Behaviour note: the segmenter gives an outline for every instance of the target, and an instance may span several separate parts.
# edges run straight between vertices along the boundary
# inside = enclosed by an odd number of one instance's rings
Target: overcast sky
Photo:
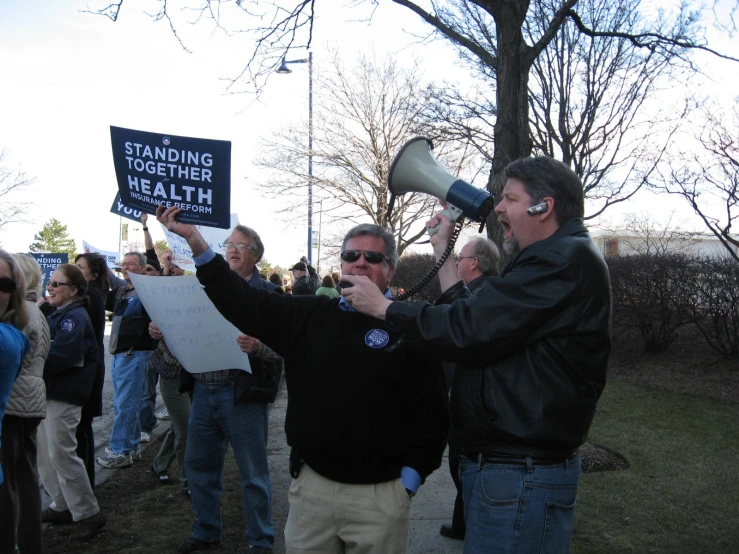
[[[164,22],[154,22],[139,10],[155,3],[125,3],[118,23],[80,12],[86,5],[76,0],[49,0],[42,2],[3,0],[0,4],[0,147],[10,150],[9,163],[37,179],[35,191],[26,195],[33,224],[6,227],[0,235],[4,249],[24,252],[44,223],[54,216],[65,224],[81,249],[82,240],[105,250],[118,250],[119,218],[108,212],[116,192],[109,133],[110,125],[167,134],[232,141],[232,208],[242,222],[258,230],[266,244],[266,259],[287,267],[306,252],[306,221],[282,221],[276,213],[284,199],[266,199],[253,189],[255,168],[251,165],[258,137],[273,127],[303,122],[307,115],[307,68],[294,64],[292,75],[272,77],[259,103],[251,102],[246,96],[225,94],[225,78],[239,74],[252,48],[246,37],[226,37],[203,26],[182,29],[182,35],[192,54],[183,51]],[[348,11],[335,6],[316,25],[314,57],[318,69],[329,47],[337,46],[347,62],[360,51],[392,52],[402,61],[421,59],[427,79],[459,78],[460,70],[455,54],[444,42],[418,47],[404,29],[422,33],[428,31],[409,10],[383,3],[376,11],[372,25],[343,21],[366,14],[368,10]],[[737,66],[718,65],[717,79],[734,79],[713,85],[724,93],[736,94]],[[662,200],[659,210],[669,211],[677,202]],[[638,211],[648,199],[620,211]],[[155,240],[164,236],[155,225],[151,225]],[[295,52],[293,57],[304,57],[306,52]]]

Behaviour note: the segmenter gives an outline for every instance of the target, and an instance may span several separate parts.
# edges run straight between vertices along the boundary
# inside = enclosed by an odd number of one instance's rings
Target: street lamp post
[[[280,67],[276,72],[279,74],[288,74],[292,72],[288,67],[288,64],[297,63],[307,63],[309,72],[309,125],[308,148],[308,170],[309,174],[308,183],[308,239],[307,243],[308,249],[308,261],[312,266],[312,252],[313,248],[312,243],[313,195],[312,181],[313,179],[313,126],[312,91],[313,80],[312,69],[312,52],[309,52],[309,56],[307,59],[285,60],[284,57]]]

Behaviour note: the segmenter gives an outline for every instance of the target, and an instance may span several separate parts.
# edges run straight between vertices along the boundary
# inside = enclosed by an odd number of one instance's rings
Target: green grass
[[[585,474],[581,480],[572,549],[575,554],[631,553],[710,554],[739,553],[739,405],[646,388],[610,380],[600,401],[590,435],[591,442],[619,452],[627,458],[631,466],[628,470]]]

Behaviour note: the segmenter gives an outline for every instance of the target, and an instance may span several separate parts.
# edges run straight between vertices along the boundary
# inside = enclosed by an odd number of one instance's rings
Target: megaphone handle
[[[451,222],[457,222],[464,212],[454,206],[447,204],[448,207],[441,212],[441,214],[445,215],[449,218]],[[431,236],[437,233],[439,229],[440,224],[434,227],[427,228],[427,232],[429,236]]]

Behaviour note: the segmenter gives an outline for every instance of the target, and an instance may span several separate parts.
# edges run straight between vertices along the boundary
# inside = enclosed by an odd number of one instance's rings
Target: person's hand
[[[40,307],[47,303],[48,301],[46,297],[40,296],[42,297],[39,297],[36,303],[38,307]]]
[[[172,251],[169,249],[163,252],[161,258],[163,263],[171,264],[172,262],[173,255]]]
[[[346,288],[342,287],[341,294],[358,312],[366,314],[381,320],[385,320],[385,313],[388,307],[392,302],[385,297],[382,291],[366,276],[348,275],[341,276],[341,282],[349,282],[352,286]]]
[[[194,225],[179,222],[175,218],[182,212],[182,208],[176,207],[164,208],[164,206],[160,204],[156,211],[157,220],[165,226],[171,232],[186,239],[188,239],[197,233],[197,230]]]
[[[144,213],[141,214],[140,220],[143,226],[146,227],[146,225],[148,218],[148,214]]]
[[[256,354],[258,350],[261,343],[258,339],[245,334],[242,334],[237,337],[237,342],[239,346],[242,351],[248,354]]]
[[[161,340],[163,339],[163,335],[156,324],[153,321],[149,323],[148,331],[152,339],[157,340]]]
[[[436,227],[438,231],[430,236],[430,242],[432,245],[437,259],[442,255],[448,244],[454,229],[454,224],[444,212],[440,212],[435,214],[427,221],[426,226],[428,228]]]

